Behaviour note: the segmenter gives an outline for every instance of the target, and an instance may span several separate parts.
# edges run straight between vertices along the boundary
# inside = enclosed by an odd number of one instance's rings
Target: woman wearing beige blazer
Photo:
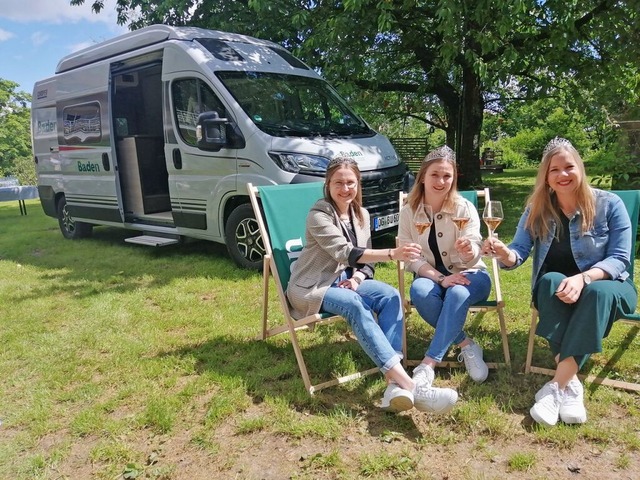
[[[457,399],[457,392],[446,388],[446,395],[437,396],[418,387],[401,366],[402,350],[403,315],[399,291],[387,284],[374,279],[374,262],[400,259],[408,262],[420,255],[420,246],[411,243],[392,249],[371,249],[370,221],[368,212],[363,208],[359,168],[352,158],[337,157],[329,162],[324,185],[324,197],[312,207],[307,218],[305,244],[298,259],[293,264],[287,294],[295,319],[318,312],[326,312],[343,316],[353,330],[361,346],[385,376],[388,383],[381,405],[383,409],[396,412],[407,410],[415,406],[418,410],[440,413],[448,412]]]

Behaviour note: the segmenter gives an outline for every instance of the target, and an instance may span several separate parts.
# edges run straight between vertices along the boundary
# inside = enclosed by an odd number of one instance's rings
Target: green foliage
[[[347,0],[342,4],[293,0],[250,0],[246,2],[222,2],[218,0],[118,0],[116,8],[119,24],[128,24],[133,29],[155,23],[197,26],[248,34],[278,42],[290,49],[335,84],[367,115],[386,115],[390,118],[411,117],[445,131],[449,145],[458,146],[463,177],[471,181],[479,175],[478,157],[483,108],[487,106],[505,108],[510,102],[564,95],[570,105],[584,112],[603,105],[635,104],[639,93],[637,64],[631,60],[639,57],[637,2],[541,2],[534,0],[479,2],[466,0],[393,2],[374,0]],[[98,13],[104,8],[103,0],[87,0]],[[86,0],[71,0],[72,5],[84,4]],[[532,153],[515,150],[530,159]],[[559,127],[553,134],[563,134]]]
[[[31,157],[30,128],[30,110],[28,106],[30,95],[15,90],[18,84],[14,82],[0,78],[0,176],[14,175],[24,184],[35,184],[35,169]]]
[[[511,105],[500,115],[487,115],[489,120],[485,125],[484,135],[492,140],[483,142],[483,148],[503,149],[503,163],[509,168],[522,168],[533,165],[537,165],[540,161],[544,147],[551,139],[557,136],[569,139],[581,154],[588,155],[592,145],[598,140],[593,133],[588,135],[587,130],[593,130],[594,121],[579,112],[563,107],[566,103],[558,99],[548,99],[524,104],[519,102]]]
[[[593,183],[597,186],[610,186],[614,189],[640,189],[640,161],[628,152],[626,143],[623,136],[615,142],[597,149],[587,157],[587,161],[589,162],[590,170],[594,175]]]

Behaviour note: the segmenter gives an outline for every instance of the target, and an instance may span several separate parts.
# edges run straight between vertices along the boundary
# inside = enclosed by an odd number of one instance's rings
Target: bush
[[[0,168],[0,176],[14,176],[18,178],[21,185],[36,185],[36,173],[34,164],[31,157],[21,157],[15,159],[10,169],[6,168],[4,169]]]
[[[589,173],[593,175],[592,183],[596,186],[606,186],[610,185],[612,189],[640,189],[640,163],[629,153],[624,139],[619,139],[617,142],[605,147],[596,150],[586,155],[585,162],[589,162]]]

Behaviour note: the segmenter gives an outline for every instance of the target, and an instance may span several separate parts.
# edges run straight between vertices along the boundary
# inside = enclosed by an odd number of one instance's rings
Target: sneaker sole
[[[469,375],[472,380],[477,383],[483,383],[488,377],[488,369],[485,375],[483,377],[475,378],[473,376]]]
[[[563,423],[568,424],[582,424],[586,423],[587,419],[587,417],[586,412],[582,415],[566,415],[560,414],[560,419]]]
[[[548,427],[552,427],[556,425],[557,421],[554,423],[549,423],[546,421],[540,416],[537,413],[534,409],[534,407],[533,406],[530,410],[530,415],[536,423]]]
[[[380,408],[385,411],[396,413],[409,410],[414,407],[413,401],[408,397],[402,396],[398,396],[391,400],[389,405]]]

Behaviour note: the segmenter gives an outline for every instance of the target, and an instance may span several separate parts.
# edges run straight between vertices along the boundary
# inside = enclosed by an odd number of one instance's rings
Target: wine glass
[[[500,201],[490,201],[486,203],[483,213],[483,222],[487,225],[489,238],[492,238],[494,236],[496,228],[499,226],[503,219],[503,212],[502,205]],[[495,255],[490,255],[488,256],[492,257]]]
[[[451,217],[453,222],[457,228],[457,232],[456,239],[459,239],[461,237],[461,233],[469,222],[470,218],[469,207],[467,203],[465,202],[462,207],[462,208],[457,211],[455,216]],[[456,250],[451,256],[451,260],[455,262],[462,261]]]
[[[418,208],[414,213],[413,219],[414,223],[419,235],[423,235],[432,224],[433,220],[433,214],[431,205],[421,203]]]

